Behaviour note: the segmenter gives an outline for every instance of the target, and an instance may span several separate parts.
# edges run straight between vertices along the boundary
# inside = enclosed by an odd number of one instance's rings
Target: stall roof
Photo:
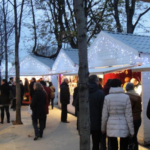
[[[101,31],[97,36],[89,48],[88,54],[89,66],[90,67],[110,66],[113,65],[133,64],[133,65],[137,64],[142,63],[150,56],[150,36],[146,36],[130,34],[120,33],[116,33],[104,31]],[[140,55],[140,53],[144,54],[146,55]]]
[[[146,64],[148,65],[143,65],[135,67],[132,68],[132,71],[135,72],[141,72],[150,71],[150,64]]]
[[[75,49],[69,48],[71,49],[64,49],[65,52],[75,64],[79,64],[78,50],[79,49]]]
[[[61,49],[54,63],[52,68],[52,72],[56,74],[60,72],[66,72],[76,70],[77,67],[78,69],[78,51],[79,50],[75,49],[69,48],[71,49]]]
[[[123,70],[129,69],[133,67],[133,65],[127,65],[125,66],[111,67],[102,68],[94,69],[89,69],[89,73],[92,75],[93,74],[105,74],[109,73],[116,72]],[[66,73],[64,74],[65,76],[78,75],[78,71],[73,71],[75,72]]]
[[[32,54],[28,55],[21,60],[20,63],[20,75],[23,76],[37,76],[35,75],[39,76],[47,74],[49,74],[52,68],[52,66],[54,62],[52,59],[41,57],[36,56]],[[15,76],[15,66],[12,66],[9,71],[9,75]]]
[[[122,33],[118,33],[103,31],[104,32],[107,34],[108,34],[119,41],[129,46],[138,51],[142,53],[150,53],[150,36],[141,35]]]

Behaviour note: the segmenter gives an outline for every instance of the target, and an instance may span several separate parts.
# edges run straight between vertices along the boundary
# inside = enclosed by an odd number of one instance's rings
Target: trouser
[[[5,121],[4,120],[4,110],[5,110],[7,118],[7,122],[11,121],[10,120],[9,106],[2,106],[1,109],[1,122]]]
[[[35,136],[37,137],[41,136],[42,138],[43,134],[44,124],[44,120],[42,119],[33,119],[33,116],[32,119],[32,123],[34,128]],[[37,126],[38,123],[39,121],[39,130],[38,128],[38,124]]]
[[[118,150],[118,142],[117,137],[109,137],[111,148],[111,150]],[[124,138],[120,138],[120,150],[127,150],[128,144],[128,137]]]
[[[134,137],[133,135],[132,141],[135,145],[135,146],[134,150],[138,150],[138,145],[137,136],[139,128],[141,125],[141,119],[137,120],[135,120],[133,121],[134,125]]]
[[[51,99],[51,105],[53,110],[54,105],[53,101],[54,103],[54,98]]]
[[[93,146],[92,150],[100,150],[100,146],[101,136],[101,131],[99,130],[91,130],[92,140]]]
[[[66,120],[67,122],[67,104],[62,104],[61,107],[62,107],[61,116],[61,121],[65,122]]]
[[[105,134],[101,134],[101,146],[100,150],[106,150],[106,132]]]
[[[16,99],[13,99],[12,103],[12,107],[15,112],[16,109]]]
[[[47,115],[45,115],[44,122],[44,126],[43,126],[45,130],[46,126]]]

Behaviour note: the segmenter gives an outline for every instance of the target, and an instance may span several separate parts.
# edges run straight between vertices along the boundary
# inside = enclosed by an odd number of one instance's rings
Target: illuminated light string
[[[134,53],[128,50],[124,47],[121,46],[117,44],[114,44],[113,41],[109,40],[110,39],[103,36],[100,36],[102,37],[96,39],[94,44],[89,48],[88,58],[89,62],[89,67],[91,67],[91,64],[96,61],[97,54],[99,57],[97,58],[100,60],[104,60],[109,59],[116,58],[117,62],[123,64],[130,62],[130,64],[137,64],[141,62],[143,63],[141,64],[149,64],[150,62],[148,58],[149,57],[137,57],[139,56],[132,54]],[[101,54],[98,55],[98,53],[99,53]],[[122,58],[117,58],[120,57]]]
[[[47,73],[48,75],[50,72],[50,68],[49,70],[47,66],[46,68],[44,64],[43,66],[40,62],[38,62],[32,58],[30,57],[25,58],[22,62],[21,60],[20,66],[20,70],[24,69],[28,69],[28,67],[37,67],[37,69],[39,69],[43,71],[43,74]],[[14,66],[9,70],[10,74],[15,74],[15,66]]]
[[[75,67],[73,64],[63,51],[60,53],[60,56],[59,54],[53,66],[52,71],[54,73],[59,73],[61,71],[69,71],[66,69],[69,69],[71,71],[77,71],[75,70],[79,67]],[[60,68],[60,67],[62,64],[64,68]]]

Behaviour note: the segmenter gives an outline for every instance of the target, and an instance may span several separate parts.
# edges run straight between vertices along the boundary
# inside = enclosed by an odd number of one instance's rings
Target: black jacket
[[[10,103],[9,95],[10,93],[10,89],[9,84],[4,84],[0,86],[1,96],[0,97],[1,101],[1,105],[9,105]]]
[[[70,102],[70,96],[69,87],[67,83],[63,82],[60,87],[60,100],[61,104],[69,104]]]
[[[91,130],[101,130],[101,121],[102,111],[104,99],[104,93],[103,91],[99,89],[98,85],[95,83],[91,83],[93,84],[89,84],[89,100],[90,114]]]
[[[33,87],[35,82],[31,82],[29,86],[30,86],[30,94],[31,98],[32,98],[34,94],[34,90]]]
[[[44,91],[39,90],[35,90],[33,97],[32,97],[30,106],[32,111],[32,118],[35,119],[44,119],[46,115],[45,109],[46,101],[46,97]]]

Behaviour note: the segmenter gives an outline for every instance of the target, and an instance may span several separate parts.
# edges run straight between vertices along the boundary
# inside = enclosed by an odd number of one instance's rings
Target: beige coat
[[[110,88],[109,95],[106,96],[104,102],[102,114],[102,121],[101,130],[107,132],[107,136],[110,137],[126,137],[130,135],[130,134],[132,135],[134,134],[133,119],[132,114],[131,103],[128,95],[125,94],[123,88],[119,87],[115,87],[117,88]]]

